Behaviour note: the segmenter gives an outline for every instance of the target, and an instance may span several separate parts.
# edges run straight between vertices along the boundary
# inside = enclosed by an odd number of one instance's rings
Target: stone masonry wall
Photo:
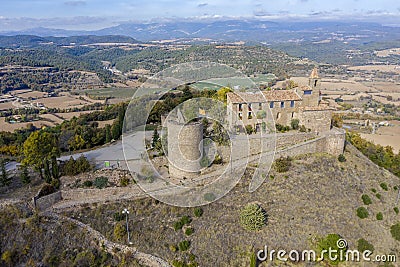
[[[58,192],[38,198],[34,197],[34,201],[33,199],[36,208],[41,211],[45,210],[49,208],[58,202],[62,200],[61,190],[60,192],[59,190]]]

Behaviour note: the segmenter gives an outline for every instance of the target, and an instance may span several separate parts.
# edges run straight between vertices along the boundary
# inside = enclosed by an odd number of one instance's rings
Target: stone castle
[[[310,75],[308,85],[299,86],[290,90],[275,90],[252,92],[231,92],[227,94],[227,106],[226,117],[227,125],[232,133],[243,132],[243,127],[250,125],[257,132],[265,131],[267,135],[252,135],[248,136],[250,144],[250,153],[257,154],[260,148],[264,138],[275,138],[274,132],[265,130],[263,126],[274,123],[284,125],[290,125],[293,119],[299,119],[299,125],[304,125],[308,131],[303,133],[299,132],[282,133],[276,134],[276,147],[275,156],[294,156],[302,154],[322,152],[337,156],[343,153],[345,142],[345,132],[332,126],[332,114],[334,109],[326,102],[321,99],[321,80],[315,68]],[[204,154],[203,147],[203,125],[198,121],[192,121],[187,123],[182,113],[178,112],[177,116],[165,120],[168,131],[168,146],[169,172],[170,176],[180,179],[195,178],[201,173],[202,169],[199,162]]]
[[[329,103],[321,100],[321,80],[315,67],[310,76],[308,85],[300,86],[290,90],[273,90],[258,92],[232,92],[227,94],[227,117],[228,123],[231,129],[235,128],[240,131],[243,131],[242,127],[249,125],[258,132],[262,129],[262,124],[273,121],[277,124],[284,125],[290,125],[293,119],[298,119],[300,125],[304,125],[309,130],[319,132],[325,132],[331,130],[331,121],[333,108],[329,107]],[[269,117],[269,108],[273,118]]]

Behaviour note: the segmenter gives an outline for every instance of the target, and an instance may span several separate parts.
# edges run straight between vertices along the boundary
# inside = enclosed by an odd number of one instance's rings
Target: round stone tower
[[[203,124],[199,122],[191,122],[186,124],[171,120],[167,121],[168,135],[168,149],[169,171],[171,177],[182,179],[183,178],[194,178],[200,173],[201,167],[200,162],[203,151],[202,139],[203,141]]]

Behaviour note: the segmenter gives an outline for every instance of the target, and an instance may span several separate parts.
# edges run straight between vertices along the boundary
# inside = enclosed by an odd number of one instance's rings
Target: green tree
[[[227,93],[232,92],[233,92],[231,88],[227,87],[223,87],[221,88],[217,91],[217,95],[216,96],[217,100],[218,100],[226,104],[227,102]]]
[[[0,169],[1,173],[0,180],[1,186],[6,186],[10,185],[11,181],[11,178],[10,178],[6,169],[6,164],[4,159],[1,159],[0,162]]]
[[[152,141],[152,147],[154,148],[156,147],[158,142],[160,142],[160,136],[157,130],[157,128],[155,128],[153,132]]]
[[[53,134],[45,131],[37,131],[30,134],[30,135],[26,140],[23,145],[23,150],[24,158],[22,163],[26,165],[31,166],[37,171],[42,179],[44,178],[47,183],[50,183],[52,178],[58,179],[58,171],[50,169],[58,168],[57,164],[56,159],[60,154],[57,137]],[[44,175],[42,174],[44,169]]]
[[[106,126],[105,124],[105,142],[108,143],[110,142],[112,138],[111,131],[111,127],[108,123]]]
[[[28,184],[32,181],[31,180],[28,170],[27,166],[23,165],[22,165],[20,169],[21,175],[20,173],[21,180],[23,184]]]

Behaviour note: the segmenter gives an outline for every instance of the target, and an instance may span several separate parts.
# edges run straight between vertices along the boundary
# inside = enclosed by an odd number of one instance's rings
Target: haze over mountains
[[[225,20],[200,20],[196,21],[184,20],[179,21],[175,20],[145,23],[123,23],[117,26],[102,29],[93,31],[74,31],[61,29],[45,28],[36,28],[27,30],[15,31],[0,31],[0,35],[22,35],[51,36],[69,36],[92,35],[102,36],[107,35],[119,35],[131,37],[141,41],[147,41],[173,39],[208,39],[220,41],[251,41],[269,43],[310,41],[314,42],[327,41],[359,42],[386,41],[400,39],[400,27],[385,26],[379,23],[365,22],[330,22],[326,21],[318,22],[309,22],[271,21],[251,19],[229,19]]]

